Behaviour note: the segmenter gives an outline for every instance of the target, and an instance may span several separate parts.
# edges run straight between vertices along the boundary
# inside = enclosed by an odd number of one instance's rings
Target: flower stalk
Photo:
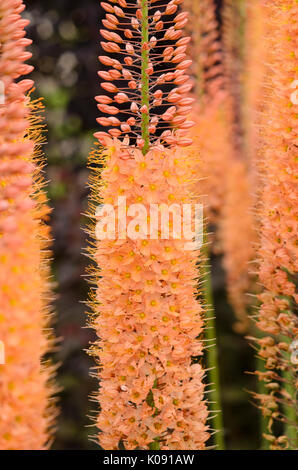
[[[142,130],[142,138],[144,142],[144,146],[142,150],[143,154],[145,155],[149,149],[149,123],[150,119],[149,112],[149,76],[147,71],[149,64],[149,49],[148,45],[149,39],[148,14],[148,0],[142,0],[141,7],[142,15],[141,23],[142,37],[141,41],[142,53],[142,63],[141,67],[142,81],[142,96],[141,103],[142,107],[144,106],[148,109],[148,113],[142,113],[142,122],[141,126]]]

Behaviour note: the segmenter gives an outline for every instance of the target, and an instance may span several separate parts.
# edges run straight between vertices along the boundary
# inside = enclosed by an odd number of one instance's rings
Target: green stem
[[[209,410],[213,413],[212,426],[217,432],[215,433],[214,440],[217,450],[224,450],[225,446],[223,432],[223,422],[220,389],[220,383],[217,348],[215,344],[207,349],[207,357],[208,377],[213,391],[209,395],[211,403],[210,402]],[[207,327],[205,331],[205,338],[208,346],[214,342],[216,338],[216,324],[214,316],[212,287],[212,283],[210,269],[208,266],[209,254],[207,244],[207,237],[205,236],[204,254],[206,259],[205,263],[203,263],[202,276],[204,286],[203,291],[205,303],[208,308],[206,316],[207,322]]]
[[[144,44],[148,44],[149,40],[148,13],[148,0],[141,0],[142,21],[141,24],[142,28],[141,29],[142,36],[141,41],[142,49],[141,58],[142,56],[141,73],[142,88],[141,91],[141,106],[147,105],[148,113],[142,113],[141,122],[142,139],[144,140],[144,146],[141,152],[145,155],[149,149],[149,84],[149,76],[147,70],[149,63],[149,51],[148,47],[144,48]]]

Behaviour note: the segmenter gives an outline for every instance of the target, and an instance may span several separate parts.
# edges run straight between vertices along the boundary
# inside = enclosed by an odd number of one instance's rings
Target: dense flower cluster
[[[39,449],[45,448],[49,440],[49,430],[54,414],[49,397],[52,391],[48,384],[52,369],[41,362],[49,347],[49,334],[45,330],[48,326],[48,308],[47,304],[49,295],[48,267],[46,258],[49,233],[48,227],[44,223],[49,211],[41,188],[42,180],[38,164],[41,142],[39,117],[31,113],[40,109],[40,102],[30,103],[25,93],[34,83],[29,80],[15,81],[21,76],[30,72],[32,67],[23,63],[32,56],[24,49],[31,43],[25,36],[24,27],[29,23],[20,16],[24,8],[21,0],[2,0],[0,6],[0,74],[4,89],[5,103],[0,105],[0,315],[0,339],[5,345],[5,364],[0,366],[0,450]]]
[[[267,436],[273,450],[288,445],[295,447],[296,443],[282,436],[274,438],[275,430],[272,426],[272,420],[289,421],[289,414],[285,411],[292,408],[292,421],[288,422],[288,426],[295,428],[297,381],[297,360],[293,350],[298,331],[297,316],[292,312],[296,299],[294,278],[297,273],[297,211],[298,203],[295,171],[297,164],[297,102],[291,99],[292,90],[291,85],[297,78],[297,54],[298,38],[297,21],[298,7],[297,2],[290,0],[282,1],[276,0],[265,5],[264,12],[267,21],[270,26],[270,35],[267,39],[268,60],[271,71],[271,91],[266,106],[266,115],[267,119],[263,135],[262,160],[260,164],[263,181],[260,212],[261,236],[259,253],[259,278],[264,290],[259,296],[261,305],[256,324],[263,334],[258,341],[260,347],[259,354],[265,361],[266,373],[258,372],[259,377],[264,380],[269,391],[268,395],[258,395],[264,415],[269,417],[269,432]]]
[[[202,342],[197,339],[203,329],[202,308],[196,299],[197,252],[184,250],[185,239],[153,239],[148,236],[138,239],[106,240],[98,241],[94,259],[101,268],[94,308],[96,315],[94,324],[100,338],[93,352],[100,357],[101,388],[98,397],[102,408],[96,424],[100,430],[99,443],[106,449],[116,449],[121,441],[128,450],[138,447],[149,449],[157,441],[160,449],[204,449],[208,435],[206,421],[208,412],[203,398],[204,388],[202,382],[204,372],[199,362],[194,358],[202,355]],[[102,172],[102,188],[99,193],[97,178],[94,178],[93,196],[96,203],[107,203],[117,207],[117,195],[126,195],[128,205],[141,202],[150,213],[149,204],[178,204],[191,202],[188,186],[189,159],[178,149],[167,149],[162,146],[151,148],[145,157],[137,148],[122,149],[119,141],[113,140],[103,151],[105,168]],[[116,218],[116,228],[119,221],[119,214]],[[127,224],[132,219],[128,215]]]

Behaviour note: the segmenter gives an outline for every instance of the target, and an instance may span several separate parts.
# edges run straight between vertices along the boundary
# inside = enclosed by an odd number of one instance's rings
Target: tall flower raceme
[[[227,152],[226,171],[224,179],[225,192],[219,220],[219,237],[223,254],[223,264],[226,270],[228,299],[233,308],[237,318],[234,328],[241,333],[247,331],[249,324],[248,309],[251,303],[251,298],[247,295],[252,287],[252,277],[250,273],[250,263],[254,257],[254,245],[255,239],[250,164],[246,161],[243,144],[242,125],[243,112],[241,101],[241,81],[238,73],[234,70],[235,64],[237,69],[242,68],[241,61],[242,54],[239,44],[239,37],[234,33],[240,29],[234,24],[239,22],[240,11],[239,6],[229,0],[225,0],[223,7],[223,23],[222,27],[223,45],[223,59],[226,91],[225,112],[227,139]]]
[[[95,134],[100,143],[99,149],[93,153],[90,160],[93,171],[91,179],[92,195],[89,215],[93,216],[98,204],[110,204],[115,216],[115,225],[107,223],[106,232],[97,233],[101,219],[97,211],[96,239],[93,257],[100,270],[96,275],[96,290],[91,301],[94,312],[92,322],[100,338],[91,351],[98,361],[100,388],[97,397],[100,404],[100,411],[96,423],[99,430],[98,442],[105,449],[204,449],[209,435],[206,421],[208,413],[204,397],[203,370],[199,360],[203,350],[203,342],[198,339],[203,330],[203,308],[197,301],[197,252],[185,248],[185,236],[162,238],[158,223],[152,233],[151,224],[156,206],[173,204],[192,203],[190,180],[192,161],[182,147],[191,142],[185,131],[191,124],[187,119],[193,100],[187,96],[190,86],[186,70],[191,61],[186,58],[185,51],[189,38],[184,37],[182,31],[187,14],[178,12],[177,4],[181,1],[171,1],[165,4],[145,0],[127,3],[123,0],[117,2],[100,4],[107,12],[103,22],[102,37],[108,41],[101,44],[108,55],[99,57],[101,63],[108,66],[108,70],[99,72],[102,88],[110,93],[97,97],[98,107],[105,115],[97,120],[102,126],[114,126],[106,132],[101,131]],[[139,210],[145,213],[146,228],[135,221],[131,206],[138,203]],[[131,237],[125,232],[134,223]],[[121,198],[125,198],[126,211]]]
[[[202,0],[198,2],[187,2],[186,7],[190,9],[194,28],[200,30],[193,37],[191,52],[194,61],[193,72],[198,84],[196,88],[198,108],[194,114],[195,125],[193,129],[194,144],[191,150],[198,155],[197,179],[205,195],[204,202],[209,223],[217,224],[219,228],[212,243],[214,250],[223,252],[223,261],[227,276],[228,297],[237,317],[235,328],[242,332],[246,330],[248,325],[247,307],[251,300],[246,294],[251,284],[248,263],[253,257],[253,223],[248,166],[242,158],[240,132],[236,115],[240,107],[239,98],[239,84],[233,73],[232,66],[235,62],[234,33],[235,14],[233,5],[228,0],[224,5],[224,25],[221,34],[215,12],[215,2],[211,0]],[[239,214],[242,214],[242,224],[239,228]]]
[[[30,80],[17,80],[31,71],[32,67],[23,63],[32,56],[25,48],[32,42],[25,38],[24,27],[29,23],[19,15],[25,9],[21,0],[1,0],[0,9],[0,77],[5,93],[5,103],[0,105],[0,304],[0,338],[5,348],[5,364],[0,366],[0,449],[19,450],[25,449],[32,450],[42,449],[48,446],[52,424],[55,412],[51,396],[54,388],[50,385],[53,368],[42,361],[52,342],[48,322],[49,313],[48,300],[50,295],[48,257],[49,229],[45,223],[49,213],[45,195],[42,190],[43,181],[41,171],[41,146],[43,139],[41,135],[42,125],[39,115],[41,105],[39,101],[31,103],[26,93],[34,83]]]
[[[259,215],[261,227],[260,247],[258,252],[259,260],[258,278],[264,289],[259,298],[261,305],[257,318],[257,325],[263,336],[256,340],[259,346],[259,356],[264,359],[265,371],[256,371],[257,375],[265,384],[268,393],[256,395],[263,413],[268,419],[268,430],[264,437],[269,441],[271,450],[287,447],[297,449],[297,342],[298,324],[294,309],[297,298],[295,291],[295,275],[297,275],[297,194],[295,177],[297,138],[297,103],[291,87],[297,78],[297,48],[298,42],[297,25],[298,3],[291,0],[282,1],[276,0],[264,4],[267,23],[270,27],[270,36],[265,38],[268,52],[267,60],[272,72],[270,98],[266,103],[266,119],[262,138],[263,142],[261,168],[261,176],[263,180]],[[279,431],[275,424],[276,420],[285,423],[284,433]]]

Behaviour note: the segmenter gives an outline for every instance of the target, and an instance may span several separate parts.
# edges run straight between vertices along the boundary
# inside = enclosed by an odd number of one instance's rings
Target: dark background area
[[[98,0],[29,0],[25,1],[27,8],[23,15],[31,20],[27,35],[35,41],[32,47],[34,71],[32,77],[36,83],[35,97],[43,96],[46,109],[45,114],[48,142],[44,149],[48,164],[47,168],[48,192],[52,211],[53,243],[53,275],[56,282],[55,321],[56,335],[60,338],[60,347],[54,358],[60,364],[57,380],[62,390],[59,395],[60,416],[53,449],[96,449],[97,447],[87,436],[95,432],[90,418],[96,411],[96,403],[89,401],[88,396],[98,388],[96,379],[89,378],[90,369],[94,364],[85,351],[94,339],[94,333],[86,327],[86,307],[83,303],[88,297],[88,285],[84,276],[89,262],[82,251],[86,245],[86,238],[83,229],[87,221],[83,215],[86,211],[88,191],[87,186],[88,171],[86,166],[88,154],[93,146],[93,132],[98,129],[96,123],[98,112],[94,97],[100,93],[98,70],[100,15],[100,5]],[[225,283],[220,257],[213,257],[212,270],[218,333],[218,346],[226,442],[229,449],[258,449],[258,415],[245,389],[254,389],[254,379],[245,372],[254,369],[253,353],[246,340],[233,331],[234,315],[226,300]]]

